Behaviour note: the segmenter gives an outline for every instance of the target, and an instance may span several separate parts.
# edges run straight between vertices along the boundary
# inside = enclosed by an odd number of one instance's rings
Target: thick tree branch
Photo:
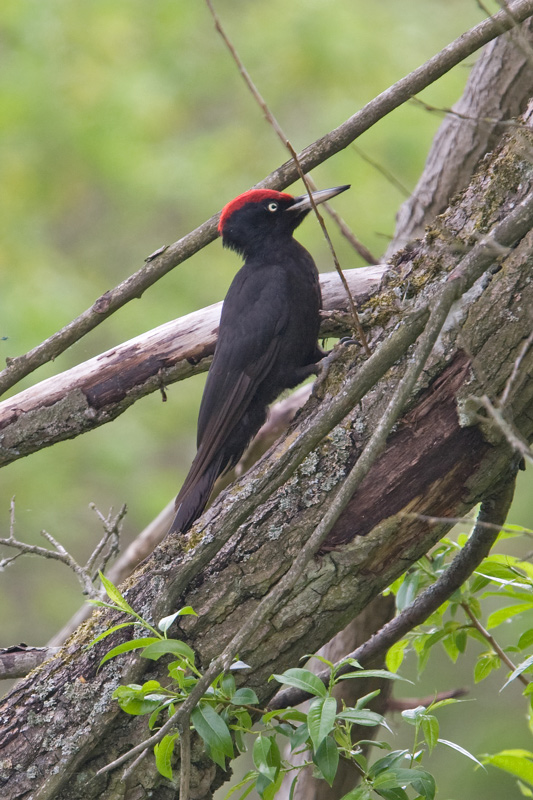
[[[488,42],[533,15],[533,0],[517,0],[508,6],[512,16],[506,11],[499,12],[491,18],[485,20],[461,36],[420,67],[386,90],[338,127],[303,150],[297,157],[304,172],[308,172],[344,148],[379,120],[436,80]],[[0,395],[34,370],[56,357],[132,299],[138,298],[151,286],[171,270],[216,238],[216,227],[218,219],[218,213],[174,244],[162,248],[148,258],[144,266],[116,287],[103,295],[88,309],[61,330],[24,355],[11,359],[0,375]],[[291,159],[259,183],[257,187],[284,189],[298,178],[296,164]]]

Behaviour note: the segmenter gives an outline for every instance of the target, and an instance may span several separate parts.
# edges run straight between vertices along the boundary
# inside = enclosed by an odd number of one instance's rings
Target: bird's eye
[[[276,212],[278,209],[278,204],[275,202],[270,202],[267,207],[270,212]]]

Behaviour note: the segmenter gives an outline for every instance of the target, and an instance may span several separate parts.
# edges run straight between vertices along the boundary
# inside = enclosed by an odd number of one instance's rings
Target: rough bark
[[[274,689],[267,676],[294,664],[305,653],[330,639],[386,586],[435,543],[449,526],[429,526],[404,512],[449,516],[463,515],[497,486],[509,471],[515,456],[500,432],[488,420],[479,425],[479,406],[474,397],[485,392],[497,398],[508,380],[523,341],[530,333],[533,302],[532,231],[495,259],[493,265],[455,305],[408,408],[382,454],[340,518],[320,556],[311,562],[276,611],[260,625],[238,654],[252,666],[246,680],[264,703]],[[145,617],[158,618],[184,604],[191,604],[201,616],[182,621],[182,635],[193,645],[201,665],[207,666],[241,626],[242,622],[285,574],[325,512],[332,495],[376,425],[391,392],[409,362],[409,352],[311,452],[289,480],[247,518],[215,556],[193,569],[195,555],[204,544],[216,543],[217,533],[284,451],[329,400],[343,392],[343,380],[360,366],[353,348],[346,348],[290,432],[251,472],[223,493],[183,542],[168,538],[124,586],[128,601]],[[133,656],[122,656],[97,671],[99,660],[111,645],[108,640],[87,651],[84,645],[119,618],[103,609],[82,626],[59,653],[18,684],[2,702],[0,742],[2,794],[7,798],[74,800],[159,797],[176,798],[176,786],[158,776],[149,755],[126,781],[120,770],[95,778],[95,771],[146,736],[145,719],[124,716],[109,697],[117,685],[163,674],[161,664],[143,664]],[[365,305],[374,348],[402,323],[410,309],[427,303],[476,240],[533,191],[533,174],[525,134],[514,130],[467,189],[419,243],[398,254],[382,291]],[[533,354],[528,352],[510,389],[506,413],[524,439],[533,439]],[[194,743],[191,798],[207,798],[223,777]],[[115,633],[113,644],[132,634]]]

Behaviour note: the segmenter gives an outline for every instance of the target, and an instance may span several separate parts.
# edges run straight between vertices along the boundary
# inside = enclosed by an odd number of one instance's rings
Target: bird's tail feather
[[[169,531],[186,533],[203,511],[207,503],[215,482],[221,471],[220,459],[216,459],[209,464],[205,470],[190,483],[187,479],[176,499],[176,513]]]

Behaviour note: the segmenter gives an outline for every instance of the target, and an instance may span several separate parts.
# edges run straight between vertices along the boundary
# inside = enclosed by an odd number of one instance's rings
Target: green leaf
[[[323,682],[314,674],[308,670],[299,668],[292,668],[287,670],[281,675],[275,674],[271,677],[282,684],[292,686],[300,689],[312,695],[323,697],[327,696],[327,690]]]
[[[357,710],[361,710],[373,699],[380,694],[380,690],[378,689],[374,691],[367,694],[363,696],[358,699],[354,708]]]
[[[369,800],[371,797],[372,791],[370,787],[366,785],[361,785],[352,790],[343,796],[340,800]]]
[[[254,743],[252,754],[253,762],[260,774],[266,778],[268,782],[273,782],[277,776],[278,766],[273,763],[273,738],[259,734]]]
[[[345,720],[354,724],[365,726],[372,726],[383,725],[390,730],[383,716],[375,712],[363,709],[359,710],[355,709],[348,709],[337,714],[337,719]]]
[[[179,734],[174,734],[172,735],[166,735],[160,742],[155,744],[154,750],[156,765],[159,773],[164,777],[172,781],[172,773],[171,760],[173,755],[175,743],[179,736]]]
[[[223,693],[227,697],[231,698],[236,690],[236,685],[234,676],[230,673],[225,673],[222,678],[221,685],[221,689]]]
[[[533,645],[533,627],[523,632],[520,637],[518,641],[518,647],[521,649],[525,649]]]
[[[502,687],[501,691],[521,674],[532,666],[533,666],[533,656],[530,656],[526,659],[519,665],[515,669]]]
[[[236,671],[242,669],[248,669],[252,668],[246,663],[240,660],[235,660],[231,665],[229,669],[233,671]]]
[[[449,635],[444,637],[442,641],[443,646],[453,663],[457,661],[458,656],[460,652],[455,640],[455,632]]]
[[[164,633],[166,633],[179,614],[179,612],[176,612],[173,614],[165,617],[158,621],[158,628]]]
[[[258,774],[254,771],[248,771],[244,776],[242,780],[237,783],[237,784],[230,788],[224,797],[224,800],[228,800],[234,793],[238,791],[248,783],[250,783],[250,785],[245,792],[241,795],[240,800],[243,800],[253,789],[255,785],[255,780]]]
[[[231,703],[234,705],[255,705],[259,702],[258,698],[256,694],[253,690],[249,688],[244,687],[235,691],[231,698]]]
[[[495,653],[491,653],[487,654],[483,654],[479,656],[474,669],[474,681],[477,683],[486,678],[494,669],[498,669],[500,666],[500,660]]]
[[[391,672],[396,673],[400,667],[403,661],[405,653],[405,649],[409,643],[407,639],[404,639],[397,642],[388,649],[386,656],[386,667]]]
[[[343,680],[355,678],[376,678],[394,680],[398,680],[413,683],[410,680],[393,672],[389,672],[388,670],[380,669],[372,669],[370,670],[360,670],[356,672],[351,672],[338,676],[338,680]]]
[[[416,596],[419,584],[419,571],[408,573],[398,591],[396,595],[396,605],[399,612],[403,610],[412,603]]]
[[[107,661],[121,654],[135,650],[144,648],[151,645],[151,644],[160,641],[153,637],[145,638],[135,639],[121,644],[109,651],[100,662],[99,668]]]
[[[99,576],[103,586],[108,596],[116,605],[118,607],[125,612],[137,616],[132,608],[124,598],[118,589],[100,570],[99,572]]]
[[[425,715],[426,710],[425,706],[420,705],[412,709],[407,709],[401,712],[402,718],[408,723],[413,725],[417,725],[421,722],[421,718]]]
[[[384,794],[384,791],[390,790],[401,789],[405,785],[412,785],[415,790],[427,800],[433,800],[436,790],[435,782],[433,776],[424,770],[418,769],[404,769],[396,767],[379,774],[374,781],[374,789],[378,791],[387,797],[400,797],[400,794]]]
[[[423,797],[427,800],[431,800],[435,797],[436,789],[435,779],[428,771],[418,769],[420,770],[412,770],[417,774],[411,781],[412,787]]]
[[[437,743],[439,734],[439,723],[437,719],[434,715],[428,714],[422,719],[421,728],[430,753],[434,748]]]
[[[323,741],[334,727],[337,707],[337,703],[334,697],[327,697],[314,699],[309,707],[307,724],[315,752]]]
[[[378,794],[386,800],[409,800],[408,796],[404,790],[400,787],[391,787],[389,788],[382,788],[378,790]]]
[[[492,755],[483,757],[483,764],[489,764],[507,772],[533,786],[533,753],[523,749],[508,749]]]
[[[337,771],[339,760],[339,751],[332,737],[327,736],[321,743],[314,754],[313,760],[315,764],[328,784],[332,786]]]
[[[304,744],[309,738],[309,732],[308,727],[306,723],[302,723],[293,733],[290,738],[290,743],[291,751],[293,751]]]
[[[522,795],[531,798],[533,798],[533,791],[528,787],[521,781],[517,779],[517,784],[520,791]]]
[[[209,704],[205,703],[200,703],[193,710],[191,714],[191,720],[195,729],[207,746],[212,759],[224,769],[226,768],[223,756],[230,758],[234,757],[233,745],[230,732],[228,726]]]
[[[496,627],[519,614],[532,609],[533,607],[533,602],[525,603],[517,604],[498,609],[490,614],[487,619],[486,628],[489,630]]]
[[[148,645],[141,655],[146,658],[156,661],[164,655],[169,654],[181,657],[194,664],[195,655],[193,650],[181,640],[173,639],[154,639],[152,643]]]
[[[87,647],[89,648],[113,633],[118,630],[132,625],[139,624],[135,621],[131,621],[116,625],[106,630],[100,634],[91,641]]]
[[[455,743],[447,740],[442,739],[438,739],[438,742],[444,744],[460,753],[466,757],[473,761],[480,766],[483,766],[481,762],[467,750]]]
[[[368,775],[370,778],[374,778],[382,772],[390,769],[394,765],[403,760],[409,751],[405,749],[398,751],[393,751],[379,759],[372,765],[368,771]]]

